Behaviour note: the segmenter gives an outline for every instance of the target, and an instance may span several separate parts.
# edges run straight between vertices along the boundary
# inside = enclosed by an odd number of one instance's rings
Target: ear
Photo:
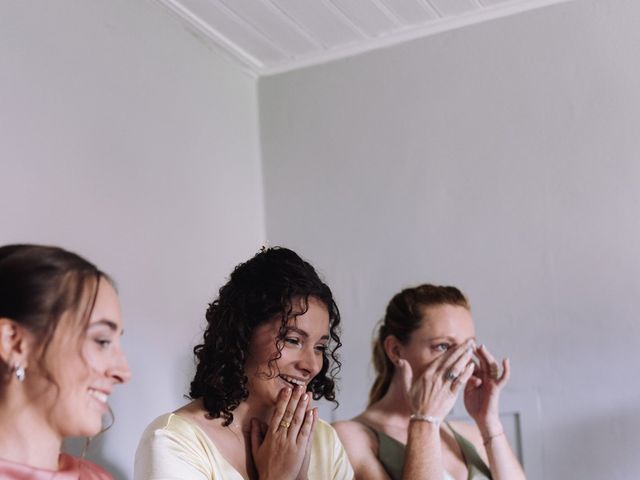
[[[402,357],[402,345],[400,341],[393,335],[388,335],[385,339],[383,344],[384,348],[386,354],[393,364],[397,366],[399,361]]]
[[[0,360],[10,367],[11,369],[18,361],[23,368],[27,368],[27,361],[30,343],[28,333],[25,328],[21,326],[14,321],[4,317],[0,319]]]

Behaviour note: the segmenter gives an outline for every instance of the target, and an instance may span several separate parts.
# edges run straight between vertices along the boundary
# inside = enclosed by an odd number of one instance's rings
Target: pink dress
[[[0,459],[0,480],[113,480],[109,473],[99,466],[83,459],[79,459],[65,454],[61,454],[59,462],[59,470],[55,471],[35,468],[20,464]]]

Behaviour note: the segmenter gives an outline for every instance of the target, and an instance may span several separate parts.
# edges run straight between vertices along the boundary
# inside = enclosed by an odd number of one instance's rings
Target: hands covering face
[[[412,413],[422,416],[431,416],[441,421],[452,409],[460,390],[464,388],[465,406],[469,414],[478,424],[482,430],[484,426],[499,422],[499,393],[509,379],[509,360],[503,360],[503,373],[499,374],[499,364],[484,345],[476,347],[472,339],[448,350],[428,365],[425,371],[416,378],[409,363],[403,359],[397,360],[397,367],[402,379],[406,399],[410,406]],[[473,357],[474,353],[477,357],[477,364]]]
[[[409,363],[404,359],[398,359],[397,364],[403,383],[405,397],[411,408],[412,413],[417,415],[434,417],[440,421],[447,415],[453,406],[460,388],[467,382],[474,372],[474,365],[471,359],[473,350],[472,341],[470,340],[449,350],[428,365],[425,371],[416,378]]]

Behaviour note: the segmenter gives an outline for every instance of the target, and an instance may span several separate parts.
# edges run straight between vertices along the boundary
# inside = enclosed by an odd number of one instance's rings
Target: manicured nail
[[[305,393],[302,397],[303,402],[306,402],[308,399],[308,394]]]

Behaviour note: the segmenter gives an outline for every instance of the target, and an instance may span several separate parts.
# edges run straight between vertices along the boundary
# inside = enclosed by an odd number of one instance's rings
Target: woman
[[[10,245],[0,247],[0,409],[0,478],[17,479],[104,480],[112,478],[105,470],[89,462],[60,453],[63,438],[71,436],[94,436],[102,430],[102,415],[109,411],[107,400],[114,386],[130,379],[130,371],[119,343],[123,325],[117,295],[109,278],[89,262],[77,255],[59,248],[30,245]]]
[[[330,289],[320,280],[313,267],[294,252],[284,248],[269,248],[262,251],[246,262],[237,266],[206,313],[207,324],[203,343],[194,348],[198,366],[190,390],[191,402],[172,413],[159,417],[145,430],[136,454],[134,478],[138,480],[163,479],[214,479],[218,480],[245,479],[276,480],[299,479],[320,480],[353,478],[353,473],[335,431],[327,424],[317,418],[317,410],[311,406],[311,399],[335,400],[334,376],[340,365],[335,353],[340,344],[338,333],[340,317]]]
[[[485,346],[475,346],[475,331],[468,301],[457,288],[427,285],[402,290],[390,300],[374,349],[374,361],[377,377],[370,392],[369,405],[364,412],[350,421],[338,422],[335,427],[346,449],[358,479],[377,480],[419,479],[428,480],[460,480],[465,479],[524,480],[525,476],[506,439],[499,416],[499,394],[509,377],[509,361],[503,360],[503,372],[499,374],[499,365]],[[463,392],[466,409],[475,422],[474,426],[461,422],[444,422],[445,418],[453,406],[459,392]],[[471,358],[476,354],[477,363]]]

